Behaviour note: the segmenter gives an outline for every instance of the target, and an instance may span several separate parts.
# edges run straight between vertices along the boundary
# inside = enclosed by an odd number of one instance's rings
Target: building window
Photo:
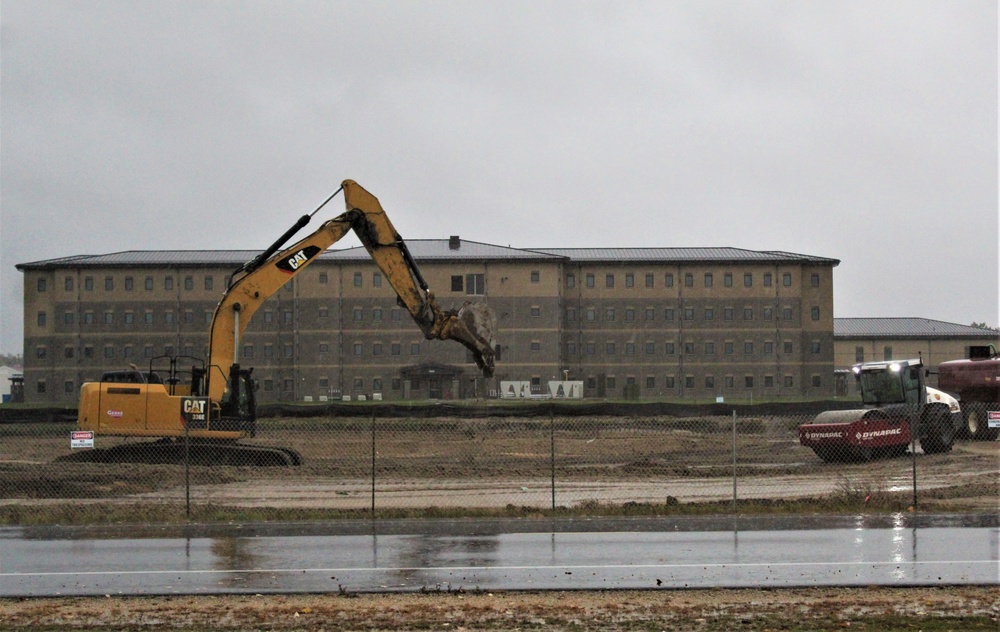
[[[811,309],[811,318],[814,322],[820,320],[820,308],[817,306],[813,306]]]
[[[363,287],[363,276],[361,272],[353,272],[353,283],[354,287]]]
[[[47,354],[47,348],[44,346],[40,346],[36,348],[36,356],[38,359],[42,359],[46,358]]]
[[[675,388],[675,377],[673,376],[666,376],[664,382],[665,388]]]
[[[39,394],[46,394],[46,380],[38,380],[36,384],[36,392]]]
[[[664,279],[665,283],[665,287],[669,288],[674,286],[674,275],[671,273],[666,273]]]
[[[694,309],[692,308],[685,308],[684,311],[684,320],[693,320],[694,316]]]
[[[146,291],[152,291],[154,288],[154,281],[152,277],[147,276],[144,281],[144,287]]]
[[[732,307],[724,307],[724,320],[729,321],[733,320],[734,316],[734,311]]]
[[[890,346],[885,346],[883,350],[883,359],[887,361],[893,359],[893,348]]]
[[[566,277],[566,282],[565,284],[567,288],[575,288],[575,274],[569,273]]]
[[[646,341],[644,345],[645,354],[649,355],[653,355],[655,352],[655,342]]]
[[[647,389],[651,389],[655,388],[655,377],[653,376],[647,376],[646,379],[646,387]]]
[[[595,276],[591,273],[587,273],[585,277],[586,288],[595,288]]]
[[[372,354],[374,356],[382,356],[383,350],[382,343],[378,342],[373,343]]]
[[[353,352],[354,356],[361,356],[363,352],[363,344],[359,342],[355,342],[353,345]]]
[[[770,273],[765,273],[763,277],[763,285],[766,287],[771,287],[772,285],[772,274]]]
[[[104,315],[104,319],[103,319],[105,324],[113,324],[114,320],[114,315],[113,311],[105,311]]]
[[[611,322],[615,320],[615,308],[607,308],[605,314],[605,321]]]
[[[787,375],[785,376],[784,377],[784,386],[788,388],[789,388],[793,387],[794,383],[794,379],[792,375]]]
[[[773,308],[765,307],[763,310],[763,320],[768,321],[773,320]]]
[[[791,287],[792,283],[792,275],[789,273],[783,273],[782,278],[782,282],[784,287]]]
[[[689,356],[695,354],[695,344],[692,342],[684,342],[684,354]]]
[[[710,375],[706,375],[705,378],[705,388],[710,389],[714,388],[714,376]]]
[[[411,343],[410,346],[410,355],[412,356],[416,356],[420,355],[420,344],[418,343]]]
[[[616,355],[616,342],[606,342],[606,355],[611,356]]]
[[[74,286],[73,277],[65,277],[64,286],[65,291],[72,291]]]
[[[194,283],[193,281],[193,277],[189,276],[188,276],[184,278],[184,289],[189,291],[194,289],[193,288]]]
[[[82,323],[88,325],[94,324],[94,316],[93,312],[88,311],[83,314]]]
[[[820,284],[820,278],[819,274],[815,273],[814,273],[812,274],[811,275],[811,286],[814,288],[818,288]]]
[[[774,377],[771,375],[765,375],[764,378],[764,382],[763,386],[766,388],[772,388],[774,385]]]
[[[207,290],[212,290],[214,285],[213,277],[209,276],[206,276],[204,280],[204,289]]]
[[[630,356],[635,354],[635,342],[625,342],[625,354]]]
[[[359,307],[355,307],[353,310],[353,319],[355,322],[359,322],[363,321],[363,309]]]
[[[319,284],[324,284],[322,285],[328,284],[328,274],[325,272],[320,272],[318,276],[318,280]]]
[[[596,355],[596,344],[592,341],[588,341],[585,346],[587,356],[588,355]]]
[[[393,378],[391,381],[391,386],[392,390],[397,391],[401,389],[402,381],[400,378]]]
[[[45,327],[46,325],[47,317],[45,312],[37,312],[37,325],[40,327]]]
[[[635,319],[635,310],[632,308],[627,308],[625,311],[625,322],[633,322]]]
[[[327,343],[320,343],[318,347],[319,354],[320,353],[327,353],[329,350],[329,344]]]
[[[84,289],[88,291],[94,291],[94,281],[93,277],[87,276],[84,282]]]
[[[704,276],[704,284],[706,288],[709,288],[713,286],[713,274],[711,273],[705,273]]]
[[[273,351],[273,345],[271,344],[265,344],[264,347],[264,357],[267,358],[272,358],[274,354]]]
[[[788,354],[792,354],[793,352],[793,343],[790,341],[785,341],[783,344],[783,353]]]
[[[606,277],[606,287],[609,288],[614,288],[615,282],[614,274],[607,274]]]
[[[36,287],[38,292],[47,292],[47,280],[43,277],[38,278]]]
[[[671,342],[667,342],[665,345],[665,353],[668,355],[674,355],[675,353],[675,343]]]
[[[705,308],[704,313],[704,318],[706,321],[710,321],[714,319],[714,312],[713,308]]]
[[[733,274],[728,272],[724,274],[724,286],[727,287],[732,287],[733,285]]]
[[[789,321],[793,319],[792,311],[792,307],[782,307],[782,316],[783,320]]]
[[[585,314],[587,322],[594,322],[596,319],[596,310],[593,308],[587,308]]]
[[[754,346],[753,342],[745,342],[744,345],[744,354],[747,355],[751,355],[753,354]]]
[[[817,388],[821,387],[821,379],[820,375],[812,375],[811,378],[812,387]]]
[[[645,273],[645,288],[653,288],[654,284],[654,277],[653,273]]]
[[[744,286],[747,287],[752,287],[753,283],[753,277],[752,273],[745,273],[744,276]]]
[[[814,354],[819,354],[821,351],[821,343],[818,341],[812,341],[811,344],[811,352]]]
[[[531,317],[540,317],[541,313],[540,307],[538,306],[532,306],[530,309],[530,313]]]
[[[283,345],[283,357],[287,359],[293,357],[293,347],[291,343],[287,343]]]
[[[74,356],[75,351],[74,347],[70,346],[66,346],[64,349],[64,357],[67,358],[73,358]]]
[[[372,314],[372,318],[373,322],[382,322],[382,308],[373,308]]]
[[[153,349],[151,345],[145,345],[144,347],[143,354],[144,358],[152,358],[153,354]]]
[[[539,341],[533,341],[530,343],[530,347],[531,351],[536,352],[541,350],[541,345]]]
[[[382,276],[381,272],[373,272],[372,283],[373,287],[382,287]]]
[[[749,321],[753,320],[753,307],[744,307],[743,318],[745,321]]]
[[[729,355],[734,355],[734,343],[729,341],[724,343],[724,354]]]
[[[254,357],[254,350],[253,345],[248,344],[244,345],[243,352],[243,358],[249,359]]]
[[[664,313],[664,319],[667,321],[673,321],[674,319],[674,309],[672,308],[665,308]]]
[[[704,342],[704,355],[714,355],[714,342]]]
[[[485,274],[469,274],[465,276],[466,288],[466,295],[485,295]]]
[[[451,292],[460,292],[464,291],[464,285],[463,281],[464,277],[461,275],[451,275]]]
[[[577,316],[577,312],[576,308],[566,308],[566,319],[568,322],[572,322],[576,321]]]
[[[170,311],[167,311],[164,316],[164,322],[167,324],[173,324],[174,322],[174,312]]]
[[[94,356],[94,351],[92,346],[88,345],[83,348],[83,354],[84,358],[93,358]]]
[[[688,389],[693,389],[694,387],[694,376],[685,376],[685,388]]]
[[[616,386],[616,381],[615,377],[610,376],[606,378],[606,388],[610,390],[613,390]]]
[[[144,314],[144,322],[149,325],[153,324],[154,320],[154,315],[152,311],[146,311]]]
[[[283,313],[283,324],[292,324],[293,320],[293,312],[290,310],[285,310]]]
[[[634,273],[625,273],[625,284],[626,288],[630,288],[634,287]]]
[[[134,287],[134,280],[132,276],[127,276],[124,280],[124,287],[125,291],[133,291]]]
[[[174,290],[174,281],[171,276],[167,276],[164,280],[164,290]]]
[[[65,312],[64,315],[64,324],[71,325],[74,323],[74,314],[71,312]]]
[[[684,286],[687,287],[693,287],[693,274],[691,273],[685,273],[684,278]]]
[[[577,351],[576,343],[572,342],[567,342],[566,347],[567,355],[576,355]]]
[[[651,307],[645,308],[645,321],[651,321],[655,319],[655,309]]]
[[[540,271],[536,270],[532,270],[530,273],[530,282],[533,283],[539,283],[540,281]]]
[[[730,375],[724,377],[724,384],[725,388],[734,388],[734,377]]]
[[[748,388],[753,388],[754,386],[754,380],[753,376],[745,376],[745,387]]]
[[[769,341],[765,341],[763,348],[763,353],[766,355],[770,355],[774,353],[774,343]]]

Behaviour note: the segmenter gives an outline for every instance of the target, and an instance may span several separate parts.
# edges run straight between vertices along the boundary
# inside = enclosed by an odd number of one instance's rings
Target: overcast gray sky
[[[997,5],[995,1],[601,2],[328,2],[3,1],[0,11],[0,220],[1,352],[21,351],[23,277],[14,264],[63,256],[140,249],[262,249],[350,177],[378,196],[404,238],[462,238],[517,247],[731,247],[799,252],[842,260],[835,272],[835,316],[919,316],[967,324],[975,320],[998,325]]]

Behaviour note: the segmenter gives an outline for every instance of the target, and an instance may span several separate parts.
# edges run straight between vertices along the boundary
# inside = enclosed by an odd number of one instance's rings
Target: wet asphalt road
[[[896,516],[873,517],[741,518],[722,517],[562,520],[397,521],[111,528],[0,528],[0,596],[50,596],[67,595],[374,592],[435,590],[604,589],[1000,584],[1000,519],[995,515],[965,516]]]

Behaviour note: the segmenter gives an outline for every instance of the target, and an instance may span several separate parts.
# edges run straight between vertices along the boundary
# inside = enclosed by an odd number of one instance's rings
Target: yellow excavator
[[[303,216],[266,250],[237,269],[215,311],[211,327],[208,360],[191,367],[189,383],[181,381],[176,367],[181,358],[169,357],[169,376],[165,381],[152,368],[144,373],[138,370],[107,372],[100,381],[82,384],[78,414],[78,429],[108,436],[160,438],[154,442],[129,443],[80,453],[72,460],[147,462],[177,462],[186,457],[198,463],[267,466],[300,465],[300,455],[288,448],[240,443],[240,439],[256,435],[256,399],[252,368],[241,367],[238,355],[241,339],[255,312],[269,297],[318,258],[322,252],[353,230],[397,294],[399,304],[406,308],[427,339],[455,340],[469,349],[486,378],[493,375],[495,318],[486,305],[468,303],[459,310],[441,310],[406,246],[375,197],[352,180],[345,180],[339,189],[310,214]],[[342,190],[347,211],[321,225],[316,231],[286,249],[283,245]]]

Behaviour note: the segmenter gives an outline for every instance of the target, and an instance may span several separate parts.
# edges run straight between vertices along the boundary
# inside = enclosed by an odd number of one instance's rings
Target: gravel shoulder
[[[541,629],[552,630],[883,630],[1000,630],[1000,593],[995,586],[929,588],[832,588],[781,590],[677,590],[586,592],[528,592],[401,594],[317,594],[230,596],[129,597],[0,600],[0,628],[9,629],[57,631],[78,630],[485,630]]]

